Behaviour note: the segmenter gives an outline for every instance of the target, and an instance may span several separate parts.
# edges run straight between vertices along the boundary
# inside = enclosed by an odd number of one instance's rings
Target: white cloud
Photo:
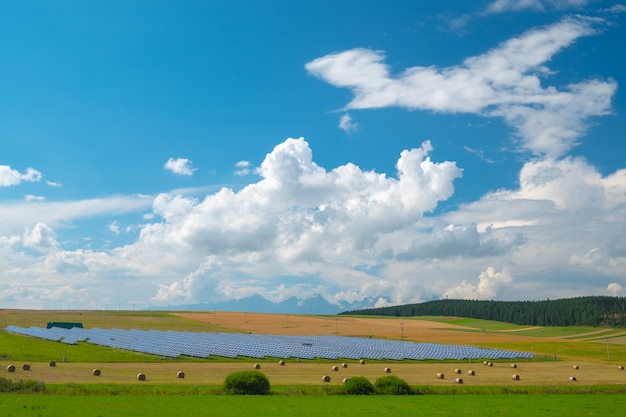
[[[244,176],[249,174],[252,173],[251,163],[248,161],[243,160],[238,162],[237,162],[235,166],[236,166],[235,174],[239,176]]]
[[[126,213],[144,210],[151,208],[152,198],[144,195],[136,195],[134,196],[113,196],[106,198],[102,198],[71,201],[45,201],[38,200],[23,202],[0,202],[0,218],[4,219],[0,224],[0,236],[4,234],[18,233],[36,223],[44,223],[52,227],[67,223],[77,219]]]
[[[611,283],[607,286],[607,290],[611,293],[616,296],[620,295],[622,292],[622,287],[620,284],[616,283]]]
[[[340,129],[341,129],[347,132],[353,131],[357,129],[358,128],[358,124],[353,121],[351,115],[348,113],[346,113],[341,116],[339,124]]]
[[[351,89],[355,97],[347,104],[346,109],[366,109],[396,106],[405,108],[449,113],[462,112],[502,118],[517,131],[523,147],[537,154],[559,156],[575,145],[578,138],[586,132],[588,117],[607,114],[610,110],[610,100],[617,87],[614,81],[588,80],[559,89],[553,86],[541,87],[541,77],[550,73],[545,65],[554,55],[580,37],[596,34],[594,26],[600,21],[589,18],[578,17],[564,19],[557,23],[541,28],[531,30],[516,38],[510,39],[484,54],[468,58],[460,65],[444,68],[414,66],[393,77],[384,61],[386,57],[380,52],[367,49],[354,49],[321,57],[306,64],[305,68],[312,74],[335,86]]]
[[[109,224],[108,228],[113,234],[118,235],[120,234],[120,229],[119,224],[117,221],[113,221],[113,222]]]
[[[481,271],[478,284],[474,285],[465,280],[453,287],[446,290],[445,295],[450,298],[457,299],[471,299],[488,300],[496,298],[502,289],[513,282],[513,280],[508,270],[504,269],[500,272],[495,271],[494,267],[488,267],[485,271]]]
[[[47,252],[57,247],[56,234],[50,227],[43,223],[38,223],[31,229],[27,230],[24,234],[23,240],[24,246],[43,252]]]
[[[7,165],[0,165],[0,187],[5,187],[18,185],[22,182],[39,182],[42,178],[42,174],[38,171],[32,168],[28,167],[25,173],[21,173]]]
[[[189,159],[185,158],[170,158],[164,165],[166,169],[178,175],[191,176],[196,169],[196,168],[192,167],[192,163]]]
[[[523,10],[544,11],[548,9],[552,9],[561,10],[573,8],[580,8],[590,3],[590,0],[495,0],[487,6],[483,14],[498,14],[508,12],[514,12]]]

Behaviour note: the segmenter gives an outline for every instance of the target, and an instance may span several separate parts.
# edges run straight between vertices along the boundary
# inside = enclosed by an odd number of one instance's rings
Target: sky
[[[618,2],[585,0],[379,1],[230,0],[200,1],[60,1],[8,0],[0,4],[0,306],[6,308],[134,308],[220,302],[259,294],[272,301],[323,295],[331,304],[373,297],[379,306],[449,298],[504,300],[538,300],[593,295],[626,296],[626,65],[623,59],[626,5]]]

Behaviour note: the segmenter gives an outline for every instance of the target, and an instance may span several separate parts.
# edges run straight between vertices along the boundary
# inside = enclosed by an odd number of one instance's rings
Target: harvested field
[[[511,368],[508,362],[494,363],[494,367],[487,367],[474,363],[372,362],[362,366],[357,362],[349,364],[348,368],[339,367],[330,383],[340,384],[343,378],[357,376],[364,376],[372,381],[386,374],[385,368],[390,368],[392,374],[416,385],[447,385],[454,384],[454,379],[438,379],[433,377],[438,373],[453,375],[455,369],[460,368],[465,375],[463,385],[555,385],[572,384],[568,377],[575,375],[577,384],[586,385],[626,384],[626,373],[617,369],[614,365],[591,363],[579,364],[580,369],[573,371],[573,362],[562,361],[558,362],[530,362],[519,365],[515,373],[520,375],[520,381],[511,381]],[[136,384],[138,372],[146,375],[146,381],[152,384],[187,385],[221,385],[227,375],[233,372],[253,369],[254,364],[245,362],[216,362],[212,363],[144,363],[140,364],[92,363],[60,363],[55,367],[49,367],[47,363],[34,363],[30,371],[23,371],[20,366],[10,377],[14,379],[29,379],[40,380],[46,383],[65,383]],[[330,372],[329,362],[319,363],[294,362],[288,360],[283,367],[276,362],[261,362],[261,370],[270,380],[273,385],[317,385],[321,383],[321,378]],[[0,361],[1,369],[5,370],[10,362]],[[97,377],[93,375],[93,368],[99,369],[102,373]],[[474,375],[466,374],[470,367],[476,370]],[[178,378],[178,372],[184,372],[184,378]]]

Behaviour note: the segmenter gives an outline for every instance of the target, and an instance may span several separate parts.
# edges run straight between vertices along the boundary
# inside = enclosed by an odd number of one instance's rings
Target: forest
[[[402,317],[421,316],[446,316],[463,317],[506,322],[522,325],[537,326],[585,326],[608,327],[626,327],[626,297],[592,296],[580,297],[563,299],[535,301],[494,301],[449,299],[435,300],[421,303],[343,312],[344,315],[369,315]]]

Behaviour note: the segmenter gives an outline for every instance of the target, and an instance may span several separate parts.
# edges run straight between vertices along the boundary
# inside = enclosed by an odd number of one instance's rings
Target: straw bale
[[[258,363],[255,363],[254,365],[254,369],[260,369],[261,367],[262,366]]]
[[[457,368],[457,369],[454,370],[454,373],[457,374],[462,374],[462,370]]]
[[[283,360],[281,360],[277,363],[281,366],[284,366],[285,365],[285,361]]]
[[[345,384],[348,380],[350,378],[345,377],[347,378],[343,378],[342,383]]]
[[[331,379],[330,376],[326,375],[322,377],[322,381],[325,382],[330,382]]]
[[[578,370],[579,368],[579,366],[578,365],[574,365],[573,368],[574,369]]]
[[[389,367],[385,367],[387,368],[384,368],[384,372],[387,373],[391,373],[391,369]]]
[[[468,370],[468,375],[474,376],[475,375],[475,371],[473,370]]]
[[[339,370],[338,366],[332,366],[332,371],[337,371]]]
[[[101,374],[101,373],[100,369],[93,369],[92,374],[95,376],[100,376]]]
[[[177,373],[177,377],[182,379],[185,378],[185,373],[182,371],[178,371]]]
[[[358,362],[363,365],[364,363],[365,365],[365,360],[363,359],[362,359]]]
[[[520,380],[520,376],[517,374],[513,374],[512,376],[512,380]]]
[[[517,368],[517,364],[513,363],[512,365],[511,363],[511,368]]]
[[[346,363],[342,363],[342,368],[348,368],[348,364]]]
[[[32,367],[28,364],[24,364],[22,368],[25,371],[29,371],[31,368]]]
[[[463,384],[463,379],[461,378],[456,378],[455,381],[455,383],[459,384]]]
[[[437,379],[444,379],[445,377],[444,373],[437,373],[436,376]]]
[[[56,366],[56,362],[55,361],[51,361],[49,364],[50,367],[54,367]]]
[[[7,367],[7,371],[11,373],[14,372],[15,372],[16,368],[14,365],[8,365]]]
[[[140,372],[137,376],[137,380],[141,381],[145,381],[146,379],[146,378],[145,374],[141,373]]]
[[[618,370],[624,370],[624,366],[623,365],[619,365],[621,366],[618,366]]]
[[[574,376],[570,376],[569,379],[569,381],[577,381],[577,378]]]

